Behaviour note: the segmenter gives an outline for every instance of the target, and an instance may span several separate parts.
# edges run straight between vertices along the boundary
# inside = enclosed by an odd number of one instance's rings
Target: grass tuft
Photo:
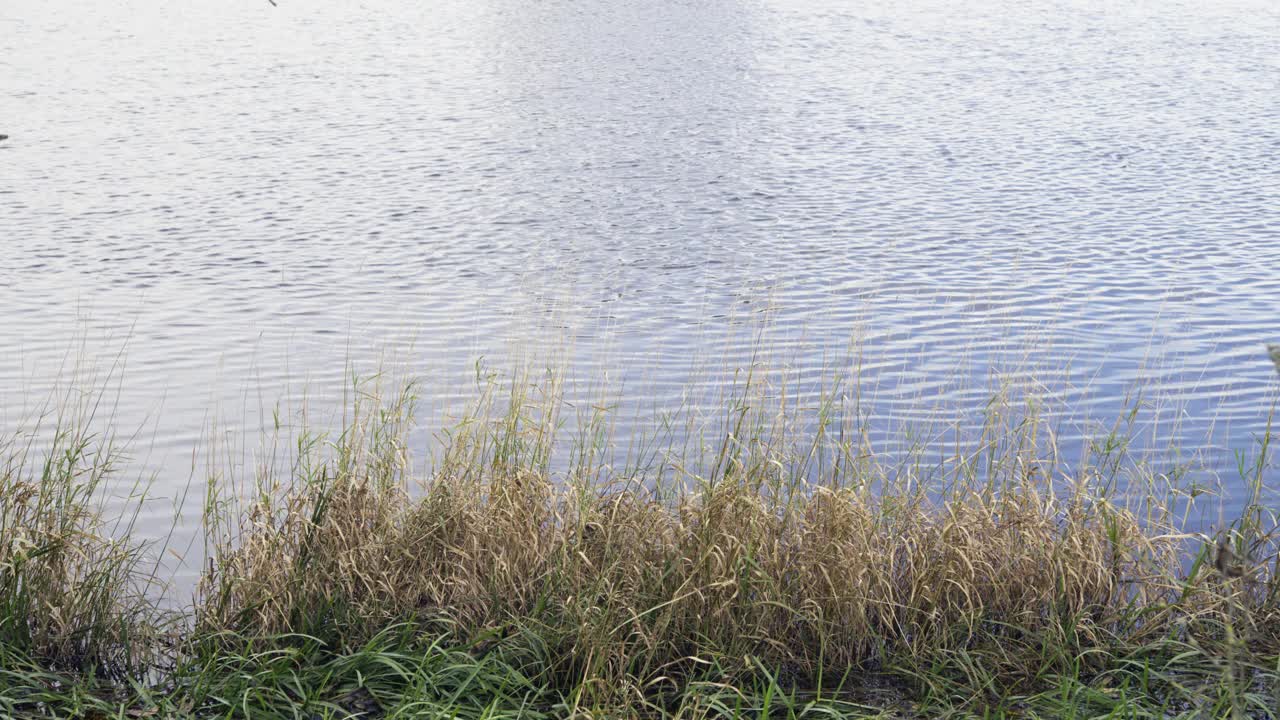
[[[1252,497],[1241,516],[1211,539],[1189,532],[1185,521],[1198,494],[1180,486],[1184,472],[1158,472],[1131,453],[1122,431],[1135,416],[1070,460],[1035,403],[1019,404],[1000,393],[986,406],[981,429],[947,443],[918,443],[906,453],[877,454],[836,390],[814,410],[798,411],[750,380],[726,401],[723,417],[679,433],[680,443],[640,443],[639,457],[610,457],[605,405],[578,417],[579,437],[563,438],[564,387],[553,379],[486,384],[476,406],[447,433],[438,463],[424,478],[412,474],[407,440],[415,398],[412,386],[384,401],[369,385],[356,384],[344,428],[331,438],[303,433],[286,455],[245,484],[210,482],[205,522],[209,559],[189,614],[167,617],[143,568],[147,550],[104,522],[101,497],[115,457],[110,445],[61,422],[39,464],[25,445],[9,445],[0,481],[0,705],[10,713],[214,717],[831,717],[1016,715],[1034,717],[1272,717],[1280,689],[1280,594],[1275,517],[1262,502],[1270,429],[1256,458],[1240,465]]]

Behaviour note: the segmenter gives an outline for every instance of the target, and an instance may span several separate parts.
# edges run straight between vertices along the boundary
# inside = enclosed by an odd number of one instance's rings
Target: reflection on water
[[[428,405],[438,410],[468,397],[477,357],[498,366],[555,352],[577,377],[618,383],[635,406],[618,417],[623,438],[646,413],[712,397],[727,370],[760,358],[812,387],[855,344],[870,416],[900,422],[980,405],[993,371],[1011,371],[1079,417],[1112,418],[1140,384],[1144,402],[1174,421],[1148,427],[1148,440],[1245,450],[1262,426],[1277,384],[1262,344],[1280,335],[1280,6],[1268,1],[1119,8],[1087,1],[1037,5],[733,0],[678,2],[451,0],[393,8],[316,0],[284,3],[106,4],[12,0],[0,8],[1,131],[12,136],[0,148],[0,405],[10,423],[65,374],[67,353],[103,368],[126,346],[117,419],[156,437],[143,461],[186,481],[192,451],[212,419],[253,429],[276,400],[305,386],[318,406],[336,397],[346,367],[386,365],[424,378]]]

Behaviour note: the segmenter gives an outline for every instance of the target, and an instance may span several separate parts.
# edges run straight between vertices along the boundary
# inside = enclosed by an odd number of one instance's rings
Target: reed
[[[106,483],[114,477],[121,454],[113,439],[92,433],[102,396],[70,393],[44,408],[29,432],[13,434],[0,443],[0,656],[25,658],[51,669],[66,669],[116,679],[128,678],[151,660],[151,654],[167,622],[147,596],[156,579],[153,566],[148,573],[144,560],[144,548],[129,539],[146,491],[138,483],[131,484],[125,513],[109,518],[102,512]],[[47,438],[39,452],[34,451],[37,437]]]
[[[207,565],[190,609],[176,619],[160,612],[143,570],[147,549],[105,531],[95,499],[114,453],[77,431],[62,431],[36,471],[23,449],[11,445],[0,485],[0,593],[4,663],[0,704],[11,712],[145,712],[196,717],[560,717],[564,715],[686,717],[975,715],[1269,717],[1277,705],[1280,611],[1276,519],[1264,505],[1271,430],[1242,472],[1252,495],[1244,513],[1210,539],[1187,530],[1188,509],[1201,500],[1179,472],[1129,453],[1125,421],[1069,459],[1038,404],[996,391],[978,431],[911,445],[907,453],[877,453],[838,381],[808,409],[760,379],[746,375],[725,398],[723,414],[632,444],[620,457],[608,443],[608,406],[581,410],[567,438],[563,385],[553,376],[486,381],[473,408],[443,436],[442,451],[426,476],[414,476],[408,445],[415,386],[384,396],[368,383],[354,386],[344,428],[331,437],[302,433],[281,457],[244,482],[211,481],[205,518]]]

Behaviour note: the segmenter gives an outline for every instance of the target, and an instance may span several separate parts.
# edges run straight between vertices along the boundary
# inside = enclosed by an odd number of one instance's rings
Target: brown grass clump
[[[725,717],[748,716],[784,691],[793,707],[883,673],[939,707],[983,712],[982,695],[996,707],[1120,707],[1133,687],[1154,708],[1222,714],[1273,707],[1280,639],[1280,568],[1274,511],[1266,506],[1270,428],[1252,465],[1240,464],[1249,494],[1241,515],[1208,538],[1183,529],[1205,490],[1128,453],[1123,421],[1069,461],[1034,404],[1016,405],[999,393],[984,409],[985,425],[944,444],[945,433],[881,454],[832,397],[801,412],[752,385],[708,422],[633,443],[620,463],[609,446],[608,402],[577,410],[578,437],[563,445],[563,391],[553,378],[545,384],[488,384],[477,405],[443,436],[444,452],[420,481],[409,473],[411,389],[387,402],[358,385],[342,431],[330,441],[304,432],[289,451],[267,454],[249,483],[212,476],[206,499],[207,565],[189,613],[161,612],[147,545],[128,540],[144,497],[134,490],[120,519],[104,517],[117,456],[109,439],[92,435],[92,404],[51,416],[50,432],[19,435],[0,447],[0,714],[81,712],[88,697],[102,716],[266,716],[313,708],[450,706],[487,718],[492,706],[550,717],[585,712],[703,717],[718,702]]]
[[[1111,458],[1066,470],[1036,417],[993,419],[980,447],[930,471],[918,463],[879,464],[864,445],[789,446],[768,416],[738,413],[702,471],[668,460],[650,476],[622,476],[587,458],[561,477],[547,470],[555,417],[517,397],[496,419],[477,419],[456,435],[441,467],[416,491],[405,480],[404,447],[374,422],[347,430],[329,462],[298,463],[311,469],[290,484],[258,492],[233,533],[220,542],[197,603],[197,631],[269,636],[301,632],[341,647],[355,647],[391,623],[410,622],[434,632],[444,626],[479,653],[495,647],[541,665],[563,686],[606,696],[657,692],[715,666],[728,677],[760,667],[777,668],[798,685],[862,670],[965,666],[966,658],[981,657],[983,669],[1017,679],[1096,660],[1142,643],[1169,640],[1231,654],[1277,648],[1277,585],[1274,570],[1252,569],[1236,577],[1214,572],[1174,521],[1171,481]],[[1129,501],[1110,494],[1120,467],[1128,467]],[[816,480],[811,460],[817,452],[837,459]],[[1257,524],[1240,528],[1240,537],[1265,538]],[[374,418],[403,420],[402,406]],[[1271,545],[1255,541],[1254,560]]]
[[[49,429],[48,444],[41,461],[31,461],[34,435],[9,437],[0,447],[0,652],[0,656],[15,652],[53,668],[69,668],[118,677],[131,672],[148,659],[160,628],[160,615],[145,592],[155,579],[141,571],[141,545],[128,539],[133,517],[106,519],[103,514],[104,482],[112,475],[115,455],[110,443],[88,433],[83,417],[72,421],[58,415]]]

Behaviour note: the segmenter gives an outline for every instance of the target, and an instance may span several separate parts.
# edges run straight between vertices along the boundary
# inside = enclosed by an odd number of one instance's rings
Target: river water
[[[131,459],[167,493],[200,474],[192,454],[216,430],[253,434],[278,399],[306,392],[318,409],[336,402],[347,372],[383,367],[422,378],[424,403],[438,412],[471,395],[477,359],[501,368],[552,353],[574,378],[609,381],[640,408],[698,407],[732,368],[760,359],[814,384],[856,348],[873,424],[979,410],[996,372],[1037,379],[1040,393],[1079,418],[1113,419],[1141,387],[1151,443],[1208,448],[1224,459],[1221,480],[1232,497],[1231,453],[1253,448],[1279,384],[1263,345],[1280,340],[1280,4],[1273,2],[854,2],[830,0],[434,0],[430,3],[234,0],[214,3],[6,0],[0,7],[0,134],[0,290],[0,417],[8,427],[30,417],[59,382],[109,385],[114,423],[141,438]],[[626,437],[646,415],[620,413],[617,432]]]

